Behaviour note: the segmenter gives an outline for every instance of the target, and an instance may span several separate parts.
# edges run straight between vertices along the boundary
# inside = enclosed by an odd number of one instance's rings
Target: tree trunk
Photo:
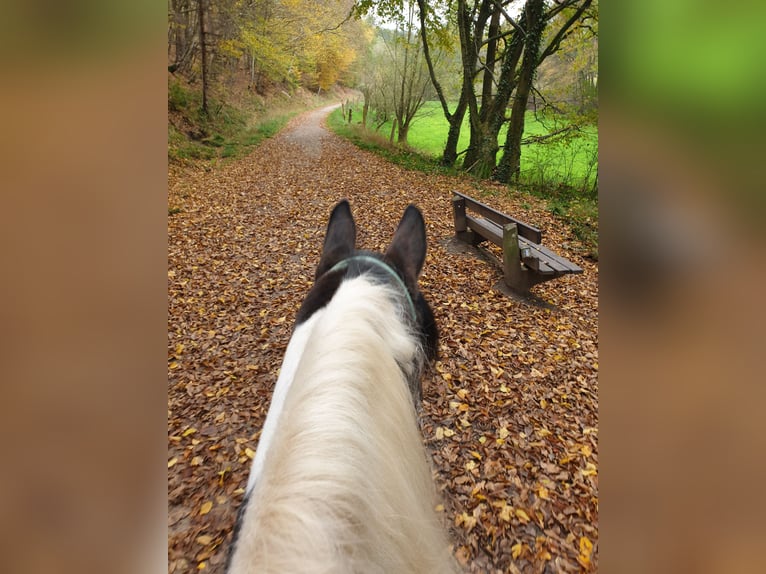
[[[250,77],[249,88],[254,90],[255,86],[255,53],[251,51],[250,56]]]
[[[460,38],[462,69],[462,82],[463,88],[466,92],[470,130],[470,143],[461,167],[481,177],[490,174],[494,164],[494,156],[486,148],[488,142],[485,136],[486,132],[480,118],[479,109],[474,89],[474,81],[478,56],[478,44],[483,37],[484,27],[489,16],[490,0],[483,0],[478,14],[475,20],[467,5],[466,0],[458,0],[457,20]],[[488,166],[488,160],[491,156],[492,163]],[[497,148],[497,142],[493,145]]]
[[[448,136],[441,162],[443,166],[453,167],[457,159],[457,147],[461,131],[463,121],[467,107],[467,94],[462,94],[454,113],[448,117],[449,127]]]
[[[426,17],[426,11],[428,7],[425,0],[417,0],[419,11],[421,43],[431,82],[442,106],[444,116],[450,126],[447,139],[441,161],[442,165],[452,168],[457,158],[457,146],[467,105],[467,96],[465,88],[461,90],[461,97],[454,113],[450,113],[448,103],[441,85],[436,77],[427,38]]]
[[[545,26],[543,18],[544,0],[528,0],[526,7],[527,32],[519,79],[513,103],[510,122],[504,146],[504,153],[493,178],[500,182],[506,183],[512,180],[517,180],[520,172],[521,141],[524,129],[525,114],[534,74],[538,64],[538,58],[542,36]]]
[[[204,7],[203,0],[198,0],[199,37],[200,38],[201,58],[202,84],[202,112],[206,115],[208,115],[208,75],[207,64],[206,41],[204,19]]]
[[[498,143],[499,132],[505,120],[505,113],[515,82],[514,78],[517,72],[517,68],[524,46],[524,34],[517,30],[513,34],[502,55],[502,64],[499,77],[497,81],[497,91],[493,97],[483,102],[481,110],[476,121],[476,126],[472,126],[472,142],[463,164],[465,169],[471,169],[472,173],[480,177],[488,177],[493,175],[497,161]],[[526,17],[523,12],[518,25],[522,30],[527,27]],[[492,75],[495,68],[484,73]]]
[[[399,123],[398,130],[398,136],[397,140],[398,144],[403,145],[407,145],[408,132],[410,127],[409,122]]]
[[[463,169],[480,178],[487,178],[491,176],[496,164],[496,157],[499,147],[497,141],[497,136],[488,132],[486,124],[481,122],[476,128],[472,127],[471,132],[471,137],[472,143],[467,152],[463,164]]]
[[[369,90],[363,90],[363,94],[364,98],[362,114],[362,125],[365,130],[367,129],[367,119],[370,105],[369,100]]]

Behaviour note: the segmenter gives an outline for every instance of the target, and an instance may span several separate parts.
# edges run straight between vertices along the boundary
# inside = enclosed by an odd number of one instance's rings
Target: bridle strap
[[[342,260],[333,266],[328,272],[340,270],[347,268],[352,261],[361,261],[375,265],[391,276],[404,294],[409,305],[409,308],[413,321],[417,321],[417,315],[414,303],[404,282],[396,271],[389,265],[380,259],[366,255],[356,255]]]

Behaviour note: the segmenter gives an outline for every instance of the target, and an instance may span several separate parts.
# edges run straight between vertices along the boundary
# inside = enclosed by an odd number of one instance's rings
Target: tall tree
[[[372,47],[368,68],[364,75],[365,84],[362,91],[372,104],[380,121],[378,127],[388,119],[392,119],[392,128],[389,135],[390,142],[396,141],[401,144],[407,144],[410,127],[415,117],[427,99],[433,97],[430,79],[423,56],[423,49],[418,36],[416,12],[413,3],[400,17],[393,21],[394,27],[379,28],[376,42]]]
[[[511,116],[504,146],[504,151],[494,176],[498,181],[507,182],[511,176],[517,177],[520,165],[521,149],[521,139],[523,134],[527,104],[532,85],[533,76],[538,65],[540,43],[545,25],[543,18],[544,0],[528,0],[525,6],[523,19],[526,36],[524,42],[524,53],[520,68],[511,111]]]
[[[437,76],[436,69],[431,53],[429,37],[433,35],[442,39],[449,36],[446,32],[447,23],[439,20],[433,7],[424,0],[417,0],[420,24],[420,35],[424,56],[432,85],[441,105],[443,113],[449,125],[448,135],[441,161],[443,165],[450,167],[454,165],[458,156],[457,147],[461,130],[467,107],[469,93],[467,89],[467,84],[463,81],[458,101],[454,111],[450,112],[450,103],[446,92]],[[435,34],[429,34],[428,28],[436,30]],[[442,46],[446,43],[442,41]]]
[[[423,57],[422,46],[418,37],[415,21],[415,10],[413,4],[409,4],[405,13],[406,17],[396,31],[390,50],[393,67],[396,72],[394,87],[393,107],[395,116],[397,132],[397,143],[406,144],[411,124],[415,116],[424,103],[430,87],[430,81]]]
[[[196,21],[198,10],[192,5],[191,0],[170,0],[168,39],[168,53],[169,63],[168,67],[171,72],[188,74],[196,46],[196,40],[198,27]]]
[[[476,55],[480,46],[488,46],[485,53],[489,54],[492,37],[486,25],[487,19],[496,11],[503,15],[503,22],[497,35],[504,39],[505,50],[497,50],[498,57],[502,62],[499,78],[494,78],[494,62],[485,57],[484,65],[477,71],[494,83],[494,92],[485,89],[479,102],[472,85],[469,89],[469,116],[471,135],[469,146],[462,167],[481,177],[493,176],[503,181],[508,167],[501,173],[495,172],[500,128],[507,119],[506,112],[511,96],[515,92],[512,112],[517,111],[511,138],[506,140],[506,149],[516,149],[520,144],[523,127],[523,116],[525,112],[534,73],[541,61],[557,50],[562,38],[593,0],[563,0],[552,4],[545,10],[546,0],[527,0],[519,16],[514,18],[506,9],[510,2],[503,3],[499,0],[484,0],[475,2],[471,10],[465,0],[458,0],[459,13],[462,17],[461,41],[469,45],[462,52],[468,59],[469,69],[475,69]],[[540,53],[540,39],[545,28],[552,19],[562,11],[574,6],[574,12],[571,18],[562,23],[548,46]]]
[[[520,168],[521,148],[526,111],[534,75],[537,69],[544,60],[559,50],[562,42],[574,29],[575,24],[582,21],[584,15],[592,4],[592,0],[584,0],[580,2],[562,2],[558,4],[546,14],[544,10],[544,0],[527,0],[524,11],[526,36],[524,46],[524,56],[519,73],[519,79],[512,107],[509,127],[506,136],[503,155],[494,176],[496,180],[506,183],[513,179],[518,179]],[[568,9],[570,13],[560,21],[549,43],[541,53],[540,49],[544,31],[549,22],[555,19],[562,11]]]
[[[502,126],[509,119],[506,115],[511,97],[523,79],[525,84],[513,99],[517,110],[525,109],[531,88],[527,84],[532,81],[537,66],[547,57],[556,51],[572,25],[580,19],[593,0],[526,0],[521,11],[517,14],[519,2],[515,0],[445,0],[440,6],[426,0],[418,0],[424,56],[428,62],[433,28],[428,22],[436,13],[453,14],[459,39],[462,68],[460,98],[454,111],[450,112],[449,103],[440,90],[440,79],[429,64],[429,72],[444,114],[450,125],[450,130],[442,161],[451,165],[458,155],[456,147],[465,111],[469,117],[470,142],[461,167],[481,177],[494,175],[499,150],[498,137]],[[396,14],[397,8],[401,11],[405,3],[399,0],[360,0],[360,6],[375,9],[382,15]],[[540,51],[540,38],[547,25],[566,9],[573,15],[565,20],[556,20],[557,29],[548,45]],[[518,135],[515,128],[511,140],[506,140],[507,147],[514,149]],[[537,58],[523,56],[525,50],[540,54]],[[517,117],[518,121],[523,132],[523,120]]]

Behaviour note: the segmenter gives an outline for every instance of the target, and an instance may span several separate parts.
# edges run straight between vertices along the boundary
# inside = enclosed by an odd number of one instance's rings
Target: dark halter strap
[[[332,267],[328,272],[345,269],[354,261],[361,261],[371,263],[384,271],[391,276],[404,294],[408,303],[411,316],[414,322],[418,320],[414,303],[405,284],[399,275],[392,267],[381,260],[367,255],[356,255],[342,260]]]

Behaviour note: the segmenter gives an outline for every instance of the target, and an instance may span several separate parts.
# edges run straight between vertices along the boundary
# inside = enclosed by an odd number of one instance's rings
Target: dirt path
[[[443,493],[445,521],[451,527],[457,559],[471,572],[546,571],[576,572],[596,568],[598,530],[597,265],[576,255],[578,244],[567,228],[530,197],[510,197],[504,188],[483,183],[484,201],[544,230],[544,243],[586,269],[583,275],[559,279],[536,287],[533,292],[551,305],[551,310],[509,299],[493,287],[501,277],[499,269],[480,258],[447,249],[452,232],[451,190],[479,194],[471,180],[405,171],[329,133],[321,124],[330,107],[298,116],[277,136],[265,142],[248,157],[220,167],[170,167],[168,205],[181,211],[169,217],[168,433],[169,517],[169,572],[222,571],[231,529],[296,310],[312,282],[328,214],[339,198],[349,198],[357,221],[361,248],[384,249],[405,206],[412,201],[422,208],[428,226],[429,252],[420,284],[441,326],[440,361],[424,380],[423,431],[434,461],[436,482]]]

